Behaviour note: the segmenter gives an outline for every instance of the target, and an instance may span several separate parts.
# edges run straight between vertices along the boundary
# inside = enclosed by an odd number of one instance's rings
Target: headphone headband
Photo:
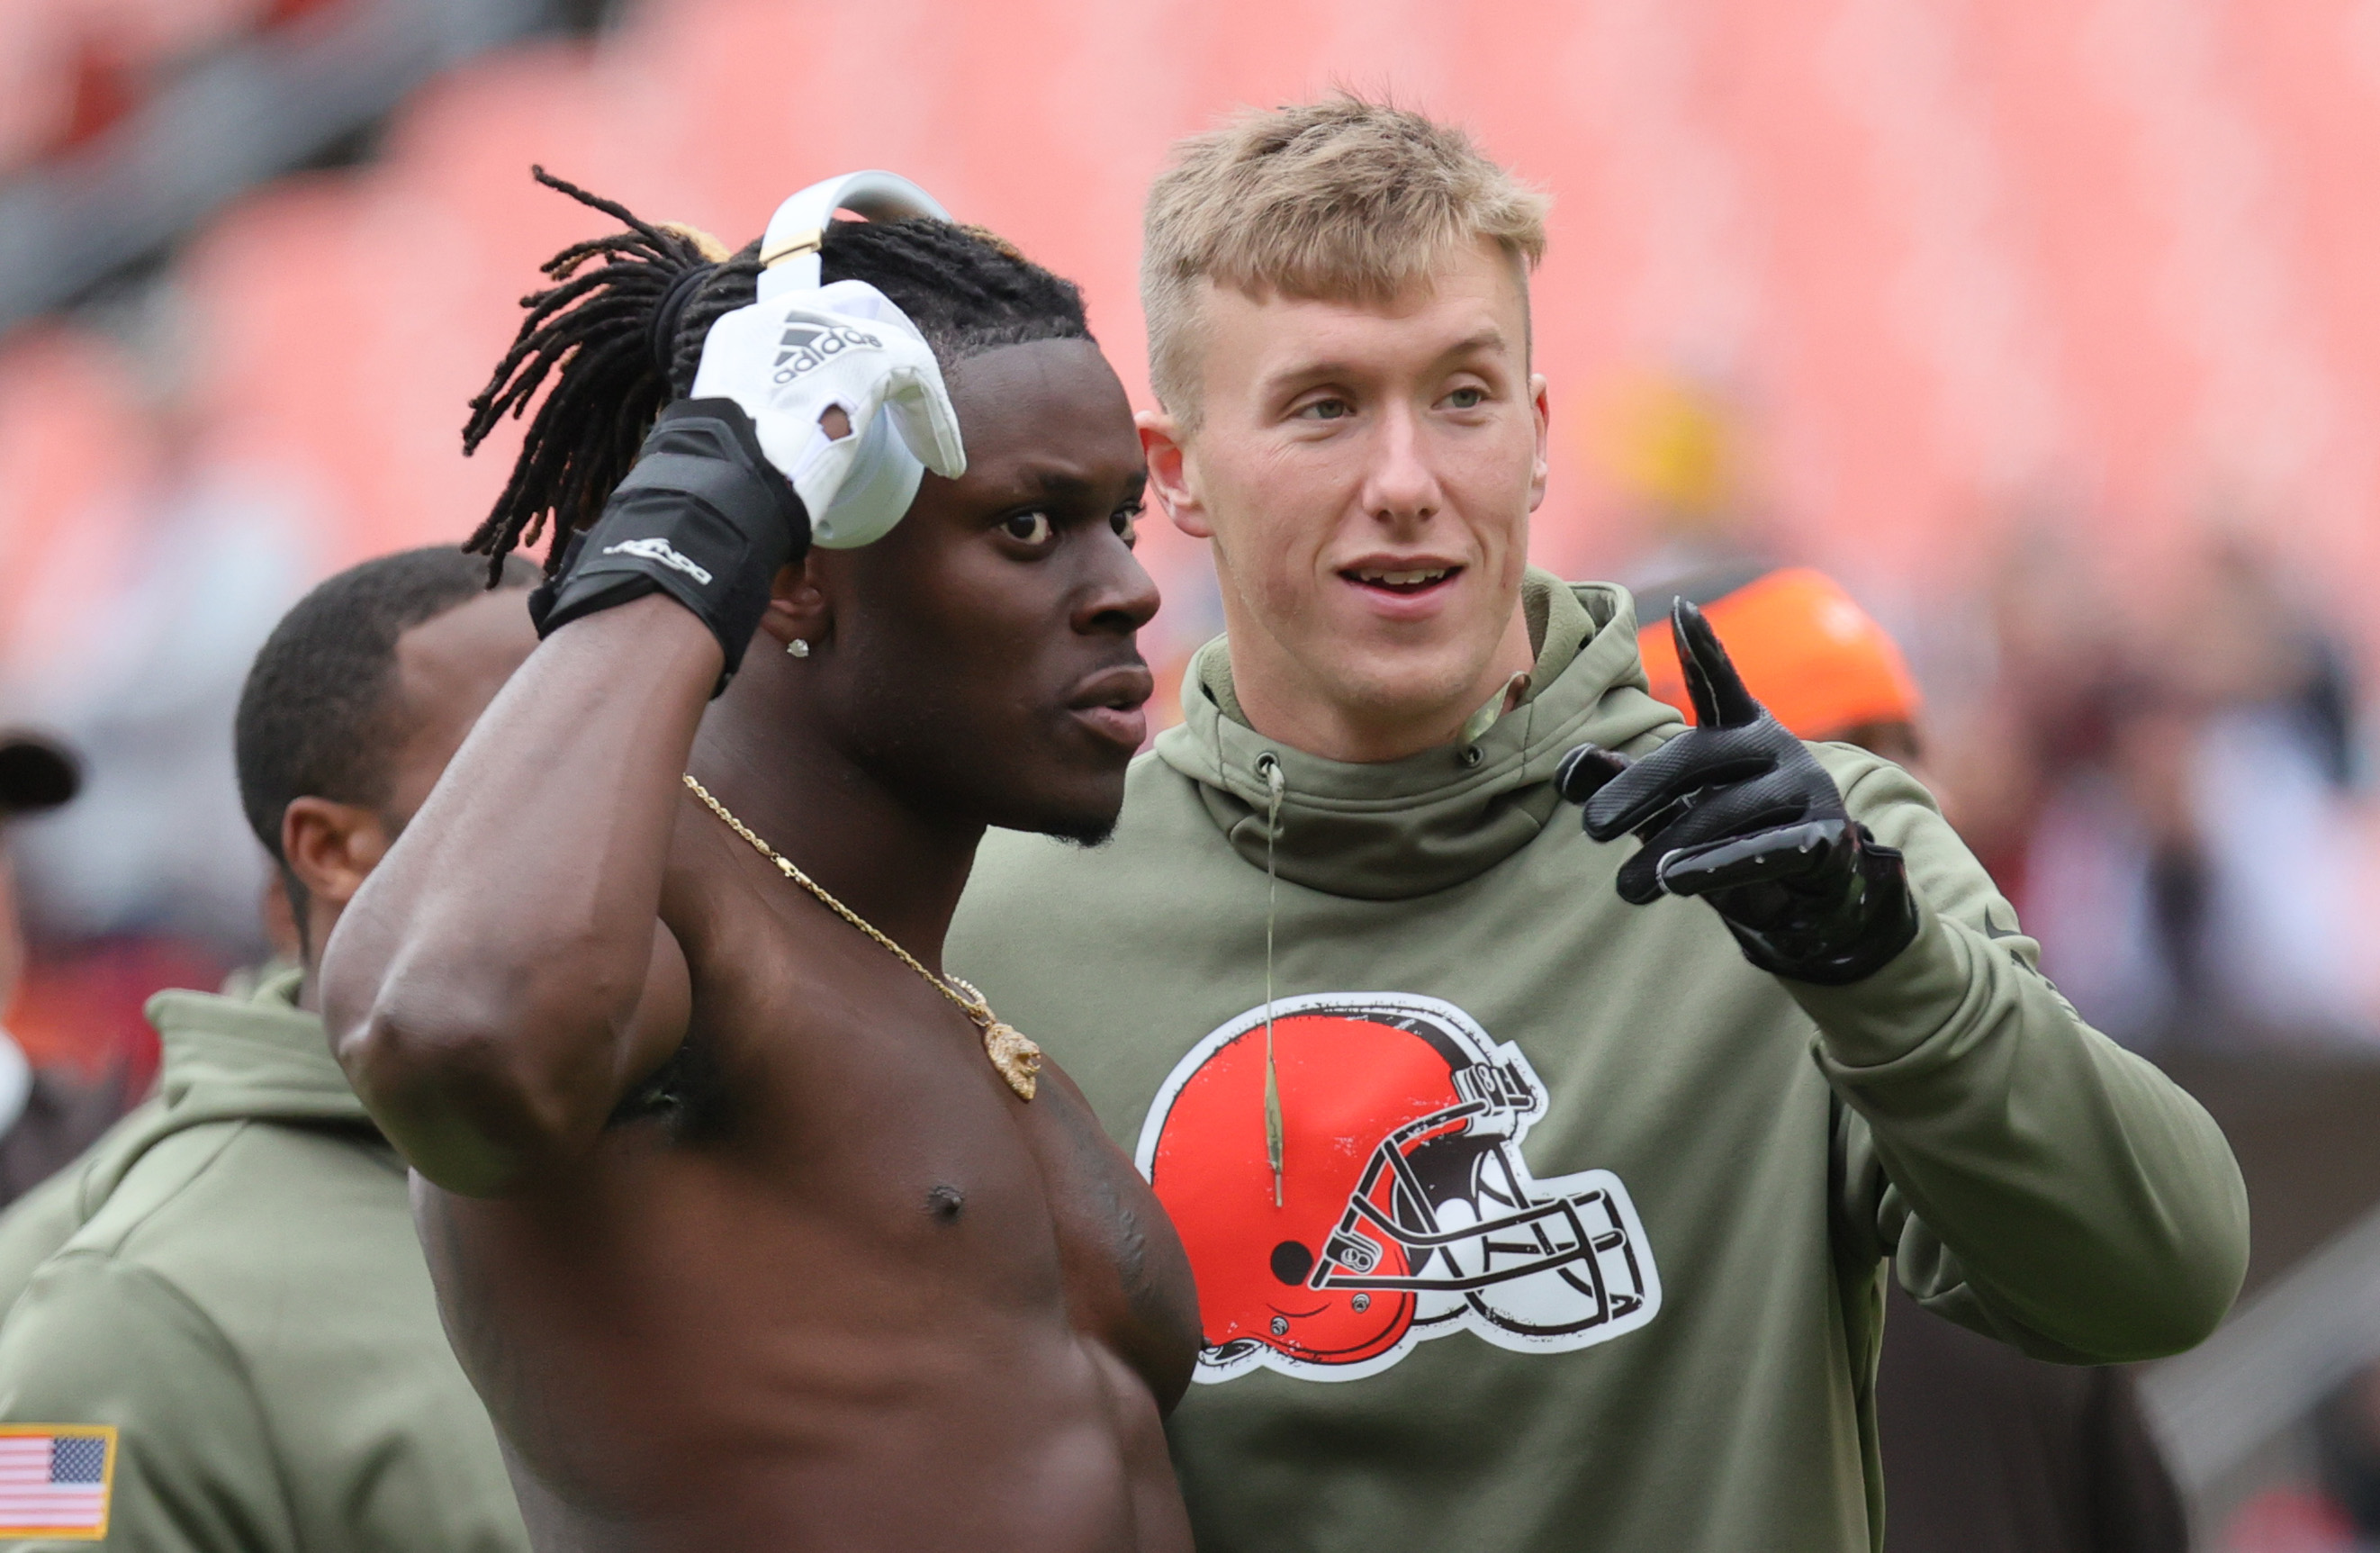
[[[949,220],[948,211],[920,187],[894,174],[868,169],[822,180],[797,192],[781,203],[764,233],[759,258],[763,269],[758,283],[758,297],[764,301],[793,289],[815,289],[820,285],[820,249],[825,227],[838,209],[848,209],[877,222],[920,216]]]

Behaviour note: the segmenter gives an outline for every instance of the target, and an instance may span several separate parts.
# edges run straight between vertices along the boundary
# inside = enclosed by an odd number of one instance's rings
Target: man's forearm
[[[1908,1209],[1949,1250],[1995,1329],[2050,1356],[2107,1361],[2143,1359],[2200,1341],[2228,1309],[2244,1271],[2248,1240],[2244,1188],[2228,1145],[2205,1110],[2150,1064],[2090,1029],[2031,964],[2032,946],[1982,870],[1906,776],[1879,765],[1852,786],[1852,809],[1908,856],[1923,917],[1916,940],[1874,977],[1843,988],[1785,983],[1820,1027],[1819,1060],[1831,1082],[1867,1123],[1877,1159]]]

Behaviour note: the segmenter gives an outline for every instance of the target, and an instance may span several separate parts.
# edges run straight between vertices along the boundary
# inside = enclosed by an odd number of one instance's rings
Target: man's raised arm
[[[782,582],[797,582],[817,512],[832,523],[880,407],[924,467],[955,479],[965,467],[956,419],[933,352],[905,314],[870,285],[845,280],[813,291],[796,287],[705,322],[688,319],[681,285],[675,317],[652,325],[671,361],[686,336],[702,340],[691,396],[665,405],[625,472],[614,471],[611,445],[578,446],[585,413],[560,389],[540,406],[513,479],[476,540],[508,550],[528,528],[604,503],[593,525],[571,536],[556,576],[530,600],[543,642],[492,706],[389,857],[350,906],[324,958],[324,1012],[340,1061],[374,1117],[423,1175],[453,1191],[491,1195],[586,1149],[631,1088],[683,1041],[691,994],[684,954],[657,916],[683,775],[706,702],[734,677]],[[573,294],[566,273],[532,308],[467,431],[467,448],[525,402],[547,374],[596,370],[551,308]],[[783,342],[823,333],[865,346],[788,368]],[[909,502],[874,474],[876,516],[895,522]]]
[[[324,956],[324,1013],[340,1062],[377,1121],[425,1177],[455,1192],[492,1195],[589,1147],[623,1098],[683,1040],[691,994],[683,954],[657,915],[684,770],[707,700],[733,676],[770,606],[775,584],[808,550],[810,530],[801,499],[765,453],[753,419],[732,399],[686,399],[666,407],[593,527],[573,538],[557,576],[529,601],[543,641],[489,709],[400,841],[348,908]]]
[[[1700,611],[1681,601],[1671,619],[1697,726],[1637,758],[1585,746],[1566,758],[1560,780],[1597,841],[1635,833],[1643,846],[1619,869],[1619,892],[1639,904],[1667,893],[1702,897],[1717,911],[1753,964],[1775,974],[1817,1025],[1819,1065],[1858,1118],[1840,1138],[1845,1178],[1840,1207],[1929,1307],[2043,1357],[2095,1363],[2143,1359],[2194,1346],[2223,1318],[2244,1275],[2248,1246],[2244,1186],[2226,1141],[2204,1110],[2155,1068],[2090,1028],[2039,972],[2010,907],[1917,783],[1884,760],[1845,750],[1832,771],[1751,698]]]
[[[656,915],[686,758],[722,657],[706,625],[670,600],[650,595],[583,620],[540,645],[489,709],[424,806],[344,915],[323,959],[323,1010],[339,1060],[380,1125],[422,1174],[452,1191],[491,1195],[589,1147],[625,1093],[683,1039],[688,996],[685,961]]]
[[[1786,983],[1819,1027],[1818,1062],[1858,1117],[1846,1139],[1845,1207],[1870,1223],[1903,1285],[1926,1307],[2040,1357],[2068,1362],[2131,1362],[2182,1351],[2204,1340],[2228,1311],[2246,1270],[2249,1231],[2244,1183],[2225,1138],[2202,1107],[2152,1064],[2089,1027],[2036,968],[2037,945],[2019,932],[2014,912],[1912,778],[1877,758],[1846,752],[1836,767],[1851,811],[1905,857],[1923,922],[1911,946],[1870,978],[1842,987]]]

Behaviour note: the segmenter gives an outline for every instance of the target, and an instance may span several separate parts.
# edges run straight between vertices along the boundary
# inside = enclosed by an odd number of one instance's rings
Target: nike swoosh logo
[[[1996,922],[1988,911],[1985,915],[1984,930],[1989,940],[1998,940],[2023,936],[2020,929],[2013,927],[2004,928]],[[2020,968],[2026,970],[2055,990],[2055,984],[2034,965],[2022,956],[2018,956],[2016,962]]]

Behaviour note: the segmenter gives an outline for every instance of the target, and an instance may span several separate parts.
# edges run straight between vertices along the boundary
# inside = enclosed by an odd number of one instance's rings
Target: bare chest
[[[1186,1260],[1156,1197],[1063,1073],[1045,1066],[1030,1102],[1019,1096],[986,1051],[982,1030],[916,977],[890,976],[864,956],[847,978],[747,978],[724,998],[697,998],[695,1025],[682,1051],[630,1098],[607,1141],[607,1171],[644,1182],[672,1227],[710,1225],[752,1256],[751,1274],[799,1260],[809,1268],[805,1294],[864,1321],[929,1306],[967,1318],[1053,1321],[1125,1359],[1169,1405],[1197,1344],[1196,1298]],[[733,1226],[719,1218],[721,1201],[736,1203]],[[710,1261],[709,1249],[686,1245],[687,1259]]]

